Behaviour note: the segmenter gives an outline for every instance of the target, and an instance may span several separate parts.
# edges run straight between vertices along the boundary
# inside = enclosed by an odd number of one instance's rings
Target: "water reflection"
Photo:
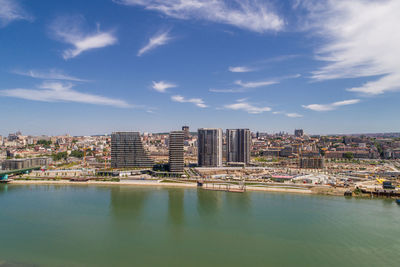
[[[0,184],[0,193],[6,193],[8,190],[8,185],[4,184]],[[1,263],[0,265],[1,267]]]
[[[130,188],[114,187],[110,189],[111,193],[111,209],[112,215],[119,219],[119,218],[126,219],[136,218],[136,219],[140,218],[143,212],[145,204],[151,193],[151,190],[133,190]]]
[[[197,189],[197,209],[200,216],[211,216],[217,213],[218,209],[221,204],[221,196],[222,192],[209,191],[201,189]]]
[[[227,193],[225,198],[228,206],[230,208],[241,213],[241,214],[245,213],[249,213],[251,209],[251,194],[249,193]]]
[[[170,224],[176,226],[180,226],[183,224],[184,220],[184,190],[168,189],[168,220]]]

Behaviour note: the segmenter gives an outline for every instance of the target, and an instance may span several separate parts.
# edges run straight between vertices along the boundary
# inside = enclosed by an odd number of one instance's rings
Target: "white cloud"
[[[335,109],[341,106],[356,104],[360,102],[360,99],[352,99],[348,100],[340,101],[329,104],[318,104],[302,105],[302,107],[308,109],[316,111],[330,111]]]
[[[246,101],[246,99],[240,99],[236,101],[238,102],[237,103],[226,105],[223,107],[226,109],[237,110],[241,110],[251,114],[259,114],[265,112],[271,111],[271,108],[269,107],[258,107]]]
[[[291,118],[299,118],[303,117],[303,115],[296,113],[287,113],[283,111],[273,111],[275,112],[271,112],[275,115],[281,114]]]
[[[177,85],[165,81],[161,81],[157,82],[153,81],[152,84],[152,88],[157,91],[163,93],[165,93],[168,88],[172,88],[177,87]]]
[[[322,1],[308,0],[303,3],[310,13],[308,22],[314,30],[324,38],[326,42],[318,51],[317,58],[327,62],[325,66],[313,72],[313,79],[322,80],[346,78],[369,77],[371,80],[357,87],[347,89],[350,91],[373,95],[381,94],[388,91],[400,90],[400,36],[398,32],[398,25],[400,25],[400,0],[326,0]],[[372,76],[381,76],[376,78]]]
[[[25,20],[32,21],[33,17],[31,16],[22,8],[17,0],[0,0],[0,27],[5,26],[13,21],[20,20]]]
[[[167,44],[173,38],[169,35],[169,31],[165,31],[167,32],[158,33],[149,39],[148,43],[138,51],[137,56],[141,56],[146,53],[160,46]]]
[[[273,80],[257,81],[249,82],[244,82],[240,80],[235,81],[234,84],[239,86],[242,88],[221,89],[217,89],[213,88],[209,89],[210,92],[219,93],[239,93],[246,92],[250,89],[255,88],[268,86],[280,83],[283,80],[287,79],[291,79],[301,77],[300,73],[295,75],[286,76],[278,78],[277,78]]]
[[[235,84],[245,88],[254,88],[267,86],[279,83],[278,81],[272,80],[267,81],[249,82],[243,82],[240,80],[238,80],[234,82]]]
[[[48,80],[62,80],[71,81],[84,82],[88,82],[88,80],[81,79],[76,77],[70,76],[57,69],[51,69],[47,71],[30,70],[28,71],[13,71],[13,73],[20,75],[27,76],[32,78]]]
[[[294,118],[299,118],[303,117],[303,115],[296,113],[287,113],[285,114],[287,117]]]
[[[71,83],[49,82],[44,82],[36,89],[23,89],[19,88],[13,89],[0,90],[0,95],[3,96],[18,98],[29,100],[47,102],[71,102],[92,104],[112,106],[120,108],[128,108],[133,106],[129,104],[125,101],[87,93],[82,93],[77,91],[73,89],[73,85]]]
[[[75,16],[71,17],[60,17],[51,25],[51,29],[52,33],[56,39],[69,44],[73,45],[74,48],[67,49],[63,53],[63,58],[67,60],[75,57],[86,51],[94,49],[106,47],[117,43],[117,39],[112,31],[107,32],[103,32],[99,29],[99,25],[97,25],[97,31],[89,33],[83,30],[84,19],[80,16]]]
[[[167,16],[179,19],[195,19],[227,24],[240,28],[262,33],[268,31],[278,31],[283,29],[285,23],[281,17],[273,11],[271,7],[267,3],[255,0],[174,0],[114,0],[114,2],[127,5],[136,6],[142,6],[147,9],[160,12]]]
[[[244,66],[240,66],[234,67],[230,66],[229,69],[230,72],[239,73],[253,72],[254,70],[255,69]]]
[[[178,95],[175,95],[171,97],[171,100],[175,102],[184,103],[192,103],[201,108],[206,108],[207,106],[202,99],[198,98],[193,98],[187,99],[182,96]]]

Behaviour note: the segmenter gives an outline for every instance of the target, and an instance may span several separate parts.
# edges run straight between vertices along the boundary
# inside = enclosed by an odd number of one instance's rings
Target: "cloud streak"
[[[110,98],[98,95],[80,92],[73,89],[73,84],[69,83],[53,82],[44,82],[36,89],[23,89],[19,88],[13,89],[0,90],[0,96],[3,96],[17,98],[35,101],[48,102],[70,102],[90,104],[111,106],[121,108],[128,108],[134,107],[126,102],[126,101],[118,99]]]
[[[0,27],[3,27],[14,21],[21,20],[33,21],[33,17],[30,15],[22,8],[17,0],[0,0]]]
[[[260,113],[271,111],[271,108],[269,107],[258,107],[246,101],[246,99],[240,99],[236,101],[238,102],[237,103],[229,104],[224,106],[225,109],[235,110],[244,111],[250,114],[262,114]]]
[[[133,6],[141,6],[148,10],[156,11],[173,18],[187,20],[193,19],[225,24],[252,31],[262,33],[269,31],[279,31],[283,29],[285,24],[284,20],[265,3],[257,0],[249,0],[245,1],[239,0],[112,0],[115,2],[121,4]]]
[[[13,71],[14,74],[16,74],[33,78],[37,79],[50,80],[62,80],[69,81],[84,82],[88,82],[88,80],[81,79],[76,77],[70,76],[57,69],[51,69],[47,71],[30,70],[26,71]]]
[[[319,81],[347,78],[370,77],[370,81],[347,90],[362,93],[368,95],[376,95],[391,91],[400,90],[400,37],[396,25],[400,25],[400,1],[396,0],[375,1],[355,0],[350,1],[344,0],[326,0],[322,1],[308,0],[301,5],[309,12],[309,22],[310,28],[323,37],[325,42],[317,52],[317,60],[326,61],[326,65],[312,73],[312,79]]]
[[[287,117],[294,118],[299,118],[303,117],[303,115],[296,113],[287,113],[285,114]]]
[[[148,52],[168,43],[173,38],[169,35],[169,31],[164,32],[158,33],[151,37],[146,45],[139,50],[137,54],[139,57]]]
[[[237,66],[235,67],[231,66],[227,69],[231,72],[236,73],[243,73],[252,72],[256,70],[254,69],[249,67],[243,66]]]
[[[235,84],[240,86],[244,88],[254,88],[263,87],[279,83],[279,81],[273,80],[264,81],[252,82],[243,82],[240,80],[238,80],[234,82]]]
[[[177,87],[177,85],[165,81],[161,81],[157,82],[153,81],[152,84],[152,88],[157,91],[163,93],[165,93],[166,92],[168,88],[172,88]]]
[[[180,95],[173,95],[175,96],[171,96],[171,100],[175,102],[184,103],[192,103],[196,105],[197,107],[204,108],[208,107],[201,98],[192,98],[188,99]]]
[[[329,111],[337,109],[339,107],[343,106],[356,104],[360,102],[360,99],[352,99],[348,100],[340,101],[328,104],[318,104],[302,105],[303,108],[315,111]]]
[[[260,87],[264,87],[276,84],[278,84],[283,80],[288,79],[297,78],[301,76],[300,74],[298,74],[294,75],[286,76],[274,79],[261,81],[257,81],[243,82],[242,80],[238,80],[233,83],[236,85],[241,87],[239,88],[219,89],[212,88],[208,90],[211,92],[218,93],[240,93],[249,91],[249,89],[259,88]]]
[[[97,25],[97,30],[94,32],[87,32],[83,30],[84,22],[83,17],[79,16],[74,16],[70,17],[60,17],[54,21],[50,28],[53,36],[58,40],[65,43],[72,45],[74,47],[64,51],[62,55],[65,60],[67,60],[76,57],[82,53],[91,50],[105,47],[113,45],[117,43],[117,39],[112,31],[104,32],[99,29],[99,25]]]
[[[286,116],[290,118],[299,118],[304,117],[303,115],[296,113],[289,113],[282,111],[275,111],[271,113],[275,114],[273,115],[278,115],[280,114]]]

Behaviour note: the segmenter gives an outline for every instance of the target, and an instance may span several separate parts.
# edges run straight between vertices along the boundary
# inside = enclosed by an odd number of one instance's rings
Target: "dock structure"
[[[381,197],[394,198],[400,197],[400,192],[399,190],[387,189],[377,189],[369,191],[365,189],[361,189],[361,191],[363,194],[367,194],[371,196],[377,197]]]
[[[229,183],[206,183],[201,181],[199,182],[198,180],[198,186],[205,190],[218,191],[230,192],[239,193],[243,193],[247,190],[246,189],[244,181],[240,181],[238,185],[237,186],[233,184]]]

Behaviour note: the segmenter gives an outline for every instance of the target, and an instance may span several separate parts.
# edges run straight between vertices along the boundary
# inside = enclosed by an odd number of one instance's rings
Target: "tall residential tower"
[[[226,134],[226,158],[227,162],[241,162],[246,164],[250,163],[251,139],[251,134],[249,129],[227,129]]]
[[[202,128],[198,130],[198,165],[205,167],[222,167],[222,151],[223,147],[222,140],[222,129],[216,129]]]
[[[184,132],[182,131],[172,131],[169,135],[169,168],[170,172],[183,173],[184,169]]]
[[[111,168],[125,168],[142,167],[144,168],[153,167],[154,161],[150,158],[148,154],[145,150],[140,136],[139,132],[116,132],[112,134],[111,141]]]

